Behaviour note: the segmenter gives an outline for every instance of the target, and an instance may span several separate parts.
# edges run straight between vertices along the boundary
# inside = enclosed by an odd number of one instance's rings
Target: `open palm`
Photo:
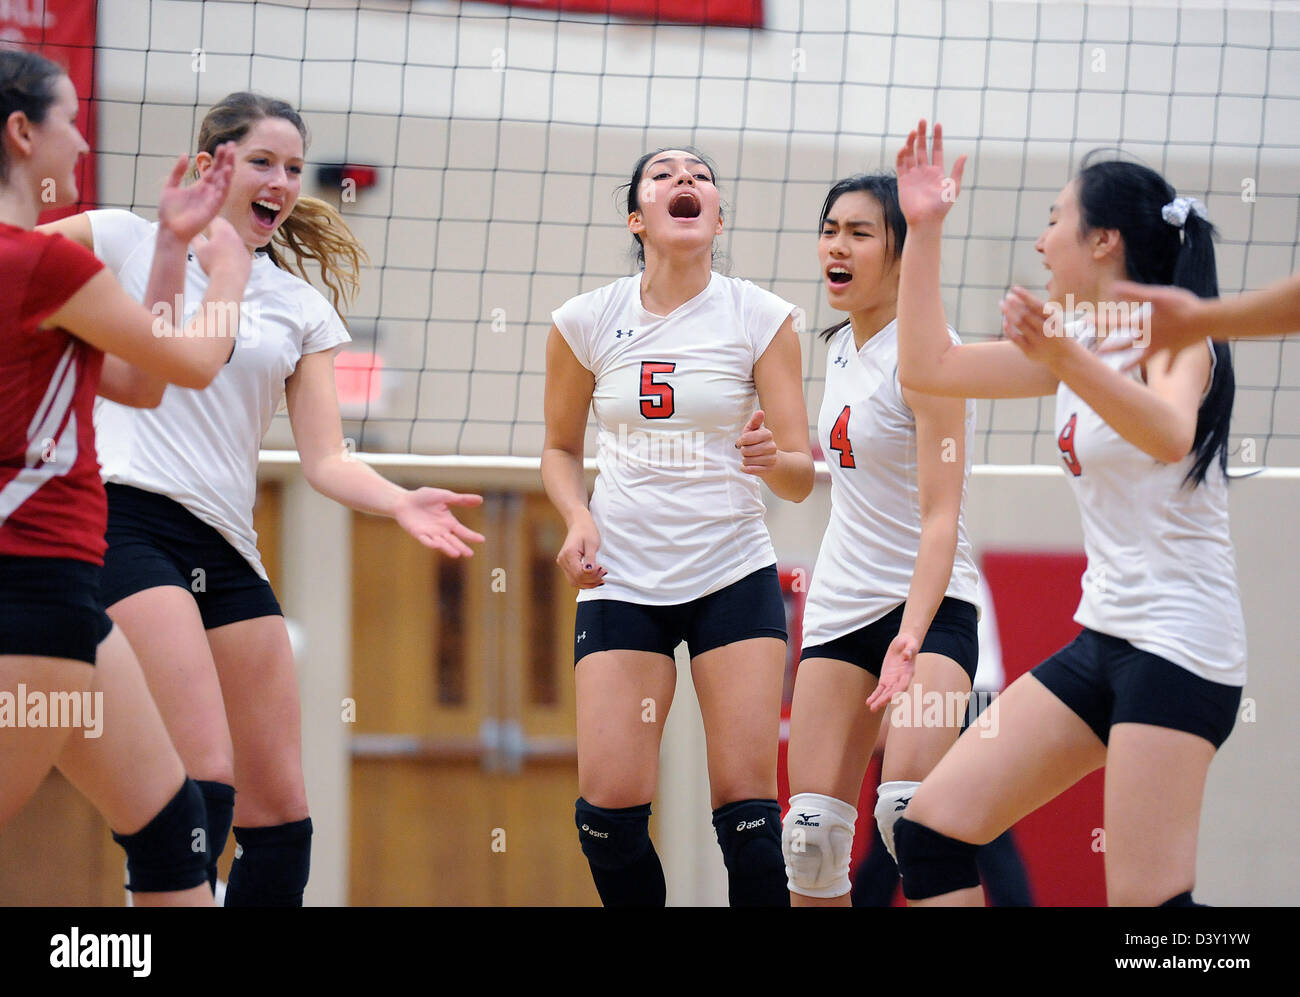
[[[466,542],[483,543],[485,538],[459,522],[451,511],[451,506],[476,506],[482,504],[482,497],[475,494],[461,494],[438,488],[422,487],[405,494],[395,510],[395,518],[401,527],[426,546],[452,557],[472,556],[473,552]]]
[[[180,155],[160,195],[158,211],[159,225],[187,244],[202,232],[222,208],[231,182],[235,158],[234,143],[225,143],[216,150],[211,167],[194,183],[185,187],[180,186],[188,164],[188,157]]]
[[[942,126],[936,122],[934,128],[932,152],[927,152],[926,122],[923,118],[911,133],[896,158],[900,206],[909,225],[940,221],[944,218],[959,194],[966,159],[964,155],[957,159],[950,178],[944,172]]]

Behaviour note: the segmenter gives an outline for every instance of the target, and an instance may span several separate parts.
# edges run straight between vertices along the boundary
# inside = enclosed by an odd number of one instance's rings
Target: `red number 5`
[[[642,415],[648,419],[665,419],[674,415],[675,407],[672,386],[664,382],[658,382],[653,379],[656,374],[672,373],[676,366],[674,362],[662,362],[646,361],[641,364],[640,395],[640,406]]]

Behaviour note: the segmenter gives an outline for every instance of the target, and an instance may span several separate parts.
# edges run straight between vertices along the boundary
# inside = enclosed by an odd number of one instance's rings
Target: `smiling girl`
[[[579,784],[575,823],[604,905],[664,905],[666,882],[647,827],[657,781],[660,738],[675,688],[674,649],[685,639],[706,733],[714,828],[729,874],[731,905],[787,905],[775,777],[785,643],[784,607],[758,479],[780,497],[801,502],[814,483],[791,304],[749,283],[713,272],[713,242],[724,229],[715,172],[702,155],[688,148],[649,152],[637,162],[628,189],[628,223],[642,271],[572,299],[555,311],[547,347],[546,438],[541,469],[547,492],[569,529],[557,561],[580,592],[575,633]],[[588,413],[597,418],[599,475],[589,504],[582,467]]]
[[[103,401],[95,414],[110,503],[104,601],[139,653],[151,690],[188,771],[204,789],[213,851],[208,880],[215,884],[217,858],[233,823],[237,850],[226,895],[226,905],[300,906],[309,868],[311,825],[303,781],[297,680],[286,625],[261,563],[252,522],[259,444],[284,397],[305,477],[317,491],[356,510],[393,517],[424,545],[453,557],[472,555],[465,542],[484,539],[457,522],[449,506],[479,504],[481,498],[427,487],[408,491],[386,480],[345,451],[334,381],[334,354],[349,338],[339,314],[355,284],[363,251],[337,213],[321,201],[300,196],[307,128],[287,103],[250,93],[233,93],[209,111],[201,126],[196,168],[204,175],[219,144],[235,143],[235,170],[221,211],[253,256],[234,356],[206,391],[168,390],[158,404],[161,382],[138,378],[135,402],[158,406],[146,412]],[[139,295],[151,262],[154,225],[126,211],[95,211],[56,223],[56,228],[95,251],[132,292]],[[209,278],[193,259],[186,273],[185,301],[197,303]],[[306,261],[316,262],[333,300],[328,302],[303,278]]]
[[[914,903],[980,904],[974,850],[1097,768],[1105,766],[1105,872],[1110,904],[1192,906],[1198,826],[1208,766],[1234,725],[1246,673],[1244,626],[1228,523],[1226,449],[1235,386],[1228,347],[1208,342],[1122,373],[1128,354],[1096,351],[1109,330],[1096,322],[1133,305],[1119,296],[1123,281],[1178,285],[1205,298],[1218,293],[1212,231],[1199,203],[1180,197],[1159,174],[1137,163],[1088,159],[1051,205],[1048,224],[1035,245],[1049,274],[1047,296],[1058,319],[1073,302],[1083,316],[1067,325],[1046,326],[1043,301],[1018,288],[1003,303],[1005,342],[958,346],[945,336],[939,285],[942,222],[959,192],[964,156],[945,178],[941,127],[936,125],[931,153],[923,120],[898,155],[900,199],[911,230],[903,261],[899,304],[900,374],[904,386],[961,398],[1055,396],[1058,447],[1080,510],[1087,561],[1076,618],[1081,635],[1011,685],[989,709],[999,712],[996,738],[964,734],[917,790],[895,833],[905,896]]]

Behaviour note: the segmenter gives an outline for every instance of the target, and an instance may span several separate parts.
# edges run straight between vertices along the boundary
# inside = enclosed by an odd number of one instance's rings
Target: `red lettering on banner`
[[[601,14],[630,19],[724,26],[763,27],[762,0],[487,0],[507,6],[554,10],[565,13]]]

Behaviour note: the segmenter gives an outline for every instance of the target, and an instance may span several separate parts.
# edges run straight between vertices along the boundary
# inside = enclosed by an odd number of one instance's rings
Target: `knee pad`
[[[789,906],[781,842],[782,836],[780,807],[775,799],[752,799],[727,803],[713,811],[713,825],[728,873],[730,905],[734,907],[763,906]]]
[[[596,807],[580,797],[575,803],[575,823],[578,829],[582,851],[593,867],[604,869],[618,869],[634,864],[652,846],[647,827],[651,811],[650,804],[614,809]]]
[[[300,821],[267,827],[250,828],[234,827],[236,850],[225,898],[225,906],[300,907],[303,901],[303,893],[309,877],[312,823],[309,817]]]
[[[914,792],[921,783],[912,781],[892,781],[881,783],[878,789],[878,800],[874,813],[881,838],[891,856],[897,863],[897,855],[894,843],[894,826],[905,810]]]
[[[894,831],[904,895],[908,900],[921,900],[980,885],[976,859],[977,845],[949,837],[904,817],[897,819]]]
[[[789,890],[804,896],[824,899],[841,896],[851,891],[849,872],[857,810],[847,802],[819,794],[802,793],[790,797],[790,808],[784,822],[782,840]]]
[[[209,886],[215,889],[217,874],[217,865],[232,827],[235,792],[233,787],[222,782],[197,780],[197,784],[203,796],[207,815],[207,842],[209,851],[208,874]]]
[[[207,882],[208,851],[207,819],[201,792],[193,780],[187,778],[176,794],[142,830],[130,835],[113,834],[113,839],[126,851],[128,880],[127,889],[133,892],[160,892],[186,890]]]

